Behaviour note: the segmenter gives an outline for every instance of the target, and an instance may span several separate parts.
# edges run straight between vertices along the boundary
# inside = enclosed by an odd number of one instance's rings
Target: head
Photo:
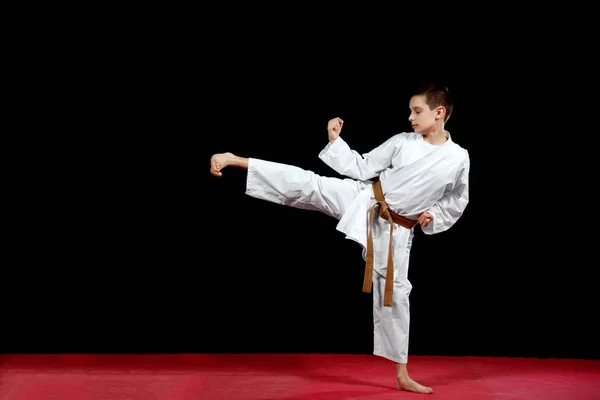
[[[416,133],[425,134],[438,131],[443,129],[451,114],[453,109],[453,101],[447,88],[444,86],[432,84],[427,84],[420,87],[413,93],[409,103],[410,112],[409,120],[413,128]]]

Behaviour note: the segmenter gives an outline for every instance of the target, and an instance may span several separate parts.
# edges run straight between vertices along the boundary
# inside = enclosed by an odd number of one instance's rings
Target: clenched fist
[[[327,129],[328,131],[329,140],[332,144],[335,141],[340,134],[342,129],[343,124],[343,120],[340,118],[332,118],[328,123]]]
[[[423,212],[418,218],[418,223],[424,228],[430,224],[433,220],[433,215],[428,212]]]

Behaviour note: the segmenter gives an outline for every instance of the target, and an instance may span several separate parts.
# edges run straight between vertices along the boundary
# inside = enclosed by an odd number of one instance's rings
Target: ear
[[[439,106],[438,108],[437,106],[435,118],[436,120],[443,119],[446,113],[446,111],[445,107],[441,106]]]

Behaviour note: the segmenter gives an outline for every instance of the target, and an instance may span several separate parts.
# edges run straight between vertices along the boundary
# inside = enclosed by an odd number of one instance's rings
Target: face
[[[443,121],[443,107],[438,107],[433,110],[431,110],[425,101],[426,99],[424,95],[418,95],[411,98],[409,105],[411,113],[408,118],[415,133],[424,134],[434,131],[440,120]]]

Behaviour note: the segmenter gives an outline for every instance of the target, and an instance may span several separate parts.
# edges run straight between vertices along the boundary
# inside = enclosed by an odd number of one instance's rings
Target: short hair
[[[412,93],[411,97],[422,95],[425,96],[426,103],[432,110],[437,107],[442,106],[446,109],[446,112],[444,122],[447,122],[453,110],[453,99],[447,87],[443,85],[431,83],[427,83],[419,86]]]

